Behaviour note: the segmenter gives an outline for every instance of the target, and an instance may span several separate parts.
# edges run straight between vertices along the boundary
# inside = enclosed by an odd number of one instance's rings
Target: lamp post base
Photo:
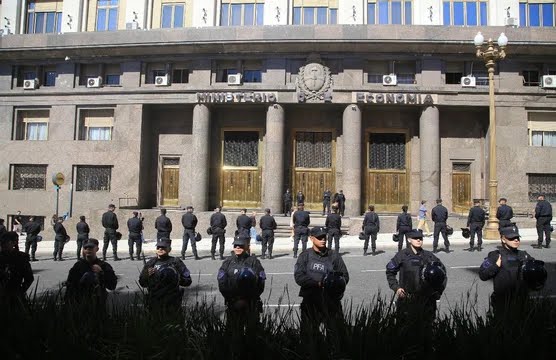
[[[486,228],[485,229],[483,239],[488,240],[500,240],[500,234],[498,228],[499,224],[498,221],[489,221]]]

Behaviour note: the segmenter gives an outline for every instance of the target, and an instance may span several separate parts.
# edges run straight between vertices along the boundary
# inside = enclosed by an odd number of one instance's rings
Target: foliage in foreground
[[[431,329],[423,325],[419,316],[402,321],[397,317],[389,299],[376,297],[365,306],[354,308],[346,304],[345,321],[326,330],[322,327],[300,332],[297,310],[293,307],[264,312],[259,325],[242,330],[237,325],[232,329],[228,328],[220,310],[213,304],[201,301],[187,305],[180,314],[150,313],[143,308],[141,298],[137,296],[124,304],[112,305],[107,313],[98,312],[89,304],[62,306],[59,294],[46,294],[32,298],[24,304],[2,304],[2,326],[4,335],[0,337],[2,359],[133,359],[306,359],[475,359],[516,358],[534,355],[539,359],[551,358],[556,350],[556,313],[548,299],[526,304],[516,304],[505,319],[495,319],[491,316],[478,316],[473,301],[462,302],[436,321]]]

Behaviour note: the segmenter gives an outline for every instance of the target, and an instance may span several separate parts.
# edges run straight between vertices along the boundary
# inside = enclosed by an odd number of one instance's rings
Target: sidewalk
[[[359,240],[357,236],[343,236],[340,240],[341,249],[362,249],[365,241]],[[377,249],[396,249],[398,244],[392,241],[392,233],[379,233],[377,241]],[[292,251],[293,241],[289,238],[280,237],[275,239],[274,246],[274,252]],[[44,240],[38,244],[37,255],[52,255],[54,245],[53,241]],[[455,231],[453,235],[449,237],[451,245],[458,246],[468,246],[469,240],[462,237],[461,230]],[[537,236],[536,229],[532,228],[520,229],[523,242],[533,242],[537,240]],[[211,247],[211,239],[208,235],[204,235],[203,239],[197,243],[197,250],[200,252],[209,252]],[[64,246],[64,254],[71,256],[75,256],[77,245],[76,241],[72,239]],[[143,251],[148,254],[155,252],[156,241],[153,239],[148,239],[143,245]],[[175,256],[180,254],[182,243],[182,238],[173,237],[172,241],[173,245],[172,254]],[[124,256],[128,254],[128,244],[127,239],[123,239],[118,242],[118,254]],[[432,237],[424,237],[424,244],[425,249],[432,250]],[[233,239],[232,237],[226,237],[225,252],[231,251]],[[25,247],[25,237],[21,235],[19,245],[20,251],[24,251]],[[260,246],[252,243],[251,246],[255,253],[260,250]],[[443,248],[443,240],[440,235],[439,243],[439,247]],[[188,245],[187,255],[191,255],[191,246]],[[112,255],[111,245],[108,251],[108,256]],[[485,240],[486,243],[493,243],[496,241]],[[102,239],[99,239],[101,249],[102,247]]]

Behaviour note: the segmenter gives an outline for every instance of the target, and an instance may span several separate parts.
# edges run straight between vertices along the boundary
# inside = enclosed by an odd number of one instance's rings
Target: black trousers
[[[29,236],[29,234],[26,238],[25,247],[25,252],[28,256],[29,254],[29,250],[31,250],[31,259],[35,259],[35,255],[37,248],[37,240],[36,242],[37,237],[35,236]]]
[[[436,222],[434,223],[433,244],[433,249],[436,249],[438,246],[439,236],[441,233],[444,240],[444,243],[445,247],[449,247],[450,245],[447,235],[446,229],[447,231],[446,223],[444,222]]]
[[[342,306],[340,301],[324,301],[322,298],[313,300],[309,298],[308,299],[304,298],[300,306],[301,314],[301,318],[300,327],[302,335],[311,336],[320,331],[320,324],[322,323],[326,326],[327,330],[332,331],[343,322],[343,313]]]
[[[538,237],[538,244],[542,246],[543,240],[543,235],[546,242],[546,246],[550,245],[551,239],[551,233],[550,224],[551,218],[549,217],[540,217],[537,219],[536,226]]]
[[[189,241],[191,241],[191,245],[192,251],[195,257],[199,256],[198,255],[196,245],[195,234],[195,230],[193,229],[185,229],[184,232],[183,236],[181,253],[182,257],[185,256],[187,249]]]
[[[339,203],[339,213],[343,218],[345,211],[345,203]]]
[[[267,249],[270,256],[272,255],[274,239],[274,231],[272,230],[262,230],[261,236],[262,238],[262,255],[265,256]]]
[[[512,222],[509,220],[499,220],[499,231],[502,228],[506,227],[511,226]]]
[[[128,242],[129,252],[130,258],[133,258],[134,250],[134,246],[135,244],[136,255],[137,259],[140,259],[141,255],[142,247],[142,243],[141,234],[139,233],[129,233]]]
[[[211,250],[211,254],[214,255],[216,250],[216,245],[218,241],[219,243],[219,252],[220,256],[223,256],[225,244],[225,234],[224,230],[215,230],[217,231],[213,231],[212,240]]]
[[[55,238],[54,244],[54,248],[53,255],[54,259],[62,259],[63,248],[64,248],[65,243],[65,239],[57,238]]]
[[[326,212],[326,214],[330,214],[330,200],[328,199],[329,200],[324,200],[323,203],[323,216]]]
[[[477,233],[477,243],[480,248],[482,245],[482,231],[484,224],[482,223],[471,223],[469,229],[470,227],[470,247],[473,248],[474,244],[475,233],[476,235]]]
[[[405,244],[406,248],[409,247],[409,242],[408,242],[406,234],[411,231],[411,228],[407,226],[400,226],[399,230],[398,231],[399,236],[398,247],[398,252],[402,250],[403,245]]]
[[[106,254],[109,244],[112,244],[112,249],[114,257],[115,258],[117,258],[117,245],[116,234],[116,230],[112,229],[105,229],[103,243],[103,258],[105,258]]]
[[[83,242],[89,238],[88,234],[78,234],[76,241],[77,245],[77,252],[76,250],[77,259],[80,259],[81,257],[81,253]]]
[[[297,254],[299,246],[299,241],[303,242],[302,243],[302,251],[305,251],[307,247],[308,235],[308,228],[306,227],[298,227],[294,228],[294,246],[293,248],[294,254]]]
[[[291,214],[292,202],[284,202],[284,215],[286,216],[290,216]]]
[[[376,243],[378,231],[377,233],[376,228],[374,229],[370,227],[365,227],[364,232],[365,235],[364,250],[366,252],[368,248],[369,242],[369,238],[371,241],[371,248],[373,252],[376,250]]]
[[[170,235],[171,233],[169,232],[157,231],[157,241],[161,239],[162,238],[166,238],[170,240],[171,240]]]
[[[339,252],[339,242],[341,235],[341,231],[338,229],[330,229],[327,234],[328,238],[328,248],[331,249],[332,247],[332,243],[334,240],[335,250],[337,252]]]

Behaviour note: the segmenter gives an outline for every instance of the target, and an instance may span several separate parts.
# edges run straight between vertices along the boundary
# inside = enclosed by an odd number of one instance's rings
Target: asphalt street
[[[469,300],[480,314],[484,314],[488,307],[488,299],[493,287],[491,281],[483,282],[478,278],[478,269],[486,254],[498,246],[499,242],[487,242],[482,252],[468,252],[462,250],[468,246],[463,243],[451,246],[451,253],[440,252],[437,255],[448,268],[448,283],[446,291],[438,303],[440,312],[449,312],[456,304]],[[347,305],[358,306],[368,304],[377,296],[383,296],[391,300],[393,293],[388,287],[385,274],[385,266],[395,254],[395,248],[387,246],[383,252],[375,256],[362,256],[362,249],[348,248],[342,251],[344,260],[350,273],[350,279],[344,299]],[[267,309],[282,309],[290,307],[297,308],[302,299],[298,296],[299,288],[293,278],[294,259],[291,251],[283,250],[275,253],[275,258],[271,260],[261,260],[268,277],[262,298]],[[189,252],[184,262],[192,273],[193,283],[186,291],[185,299],[186,303],[204,300],[213,301],[220,310],[224,300],[218,291],[216,276],[221,260],[212,261],[207,251],[201,251],[202,260],[195,261]],[[66,261],[56,262],[42,255],[39,261],[32,263],[36,281],[30,291],[57,290],[67,277],[67,273],[76,260],[73,252],[66,252]],[[108,261],[113,267],[119,279],[117,290],[110,295],[118,300],[127,299],[141,293],[137,281],[144,261],[131,261],[127,258],[114,263],[109,257]],[[531,247],[534,241],[527,240],[522,243],[521,248],[537,259],[545,261],[549,276],[543,294],[556,299],[556,247],[538,250]],[[175,249],[171,255],[180,254]]]

